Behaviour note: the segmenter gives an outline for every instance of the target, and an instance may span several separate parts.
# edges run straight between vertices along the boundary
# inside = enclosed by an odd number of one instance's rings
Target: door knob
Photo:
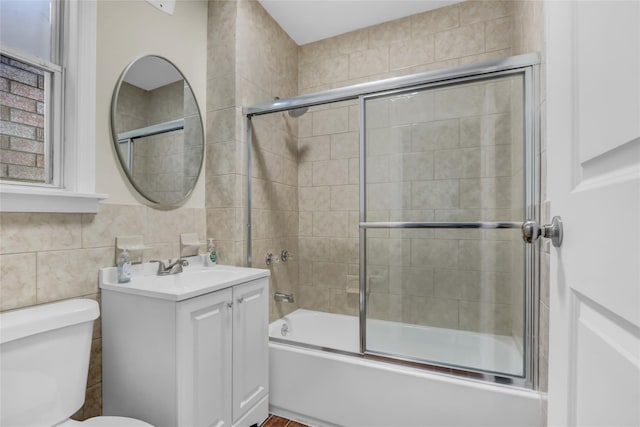
[[[522,232],[523,240],[528,243],[533,243],[540,237],[550,238],[554,247],[560,247],[563,239],[563,226],[561,217],[557,216],[554,216],[551,223],[547,225],[540,225],[534,221],[527,221],[522,224]]]

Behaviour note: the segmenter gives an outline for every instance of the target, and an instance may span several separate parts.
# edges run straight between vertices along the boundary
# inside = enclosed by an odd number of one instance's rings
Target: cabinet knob
[[[244,297],[242,296],[243,297],[239,297],[237,300],[238,303],[240,303],[244,302]]]
[[[232,308],[233,306],[233,302],[227,302],[227,306],[228,308]]]

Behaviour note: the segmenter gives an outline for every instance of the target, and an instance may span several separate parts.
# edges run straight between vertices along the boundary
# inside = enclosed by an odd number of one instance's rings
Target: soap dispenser
[[[118,283],[128,283],[131,279],[131,262],[129,254],[127,250],[128,249],[124,249],[118,258],[117,263]]]
[[[213,266],[217,264],[217,255],[216,253],[213,239],[209,238],[208,240],[207,247],[207,255],[206,264],[210,266]]]

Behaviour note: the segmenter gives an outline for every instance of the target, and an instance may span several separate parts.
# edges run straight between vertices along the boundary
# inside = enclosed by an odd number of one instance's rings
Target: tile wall
[[[0,311],[72,298],[83,297],[99,300],[98,273],[99,268],[115,265],[115,236],[144,234],[145,244],[153,248],[144,252],[145,261],[152,259],[176,258],[179,254],[179,233],[195,232],[203,239],[206,227],[204,209],[187,208],[171,211],[160,211],[144,206],[102,204],[98,214],[0,213]],[[90,370],[87,385],[87,396],[85,404],[76,415],[77,420],[102,414],[101,381],[101,349],[100,320],[96,320],[93,338]]]
[[[207,126],[207,223],[210,236],[217,239],[222,263],[246,265],[247,220],[246,121],[241,107],[297,94],[298,47],[256,1],[238,0],[209,1],[209,48]],[[297,293],[297,206],[296,121],[283,113],[269,116],[256,117],[254,121],[252,162],[253,168],[253,267],[267,268],[263,260],[268,251],[278,256],[283,249],[289,250],[294,256],[288,263],[276,263],[271,268],[271,293],[278,291]],[[297,308],[297,304],[277,303],[271,300],[271,318],[275,319]]]

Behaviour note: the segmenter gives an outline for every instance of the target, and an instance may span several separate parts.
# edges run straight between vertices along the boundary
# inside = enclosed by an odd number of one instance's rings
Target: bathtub
[[[270,324],[270,409],[272,413],[316,426],[531,426],[541,426],[541,398],[539,393],[519,388],[492,384],[370,359],[297,346],[292,341],[348,352],[358,353],[358,318],[300,309]],[[403,345],[426,341],[414,339],[417,335],[426,333],[439,344],[429,346],[428,358],[453,357],[453,363],[491,370],[497,366],[521,369],[522,359],[517,347],[506,337],[498,337],[487,349],[501,347],[494,355],[474,360],[465,347],[484,344],[473,340],[482,339],[484,335],[436,328],[415,327],[391,322],[375,321],[370,329],[381,333],[369,336],[369,344],[373,346],[394,344]],[[393,343],[384,343],[388,338],[398,335],[398,327],[406,328],[402,333],[409,338]],[[425,351],[417,345],[401,351]]]

